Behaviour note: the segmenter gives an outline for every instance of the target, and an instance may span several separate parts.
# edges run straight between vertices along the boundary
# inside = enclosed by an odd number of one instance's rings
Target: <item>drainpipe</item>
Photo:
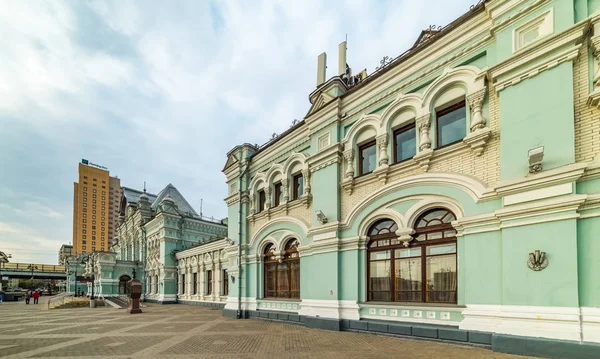
[[[147,261],[146,242],[147,238],[145,229],[144,224],[140,224],[140,228],[143,234],[142,242],[143,248],[143,253],[144,273],[144,287],[143,300],[145,303],[146,299],[146,293],[148,289],[147,286]]]
[[[240,175],[239,182],[239,217],[238,226],[239,224],[238,241],[238,302],[237,319],[242,319],[241,300],[242,283],[241,281],[242,265],[241,261],[242,257],[242,221],[243,217],[242,204],[242,181],[245,175],[247,176],[250,165],[251,155],[247,160],[246,166],[244,170]]]

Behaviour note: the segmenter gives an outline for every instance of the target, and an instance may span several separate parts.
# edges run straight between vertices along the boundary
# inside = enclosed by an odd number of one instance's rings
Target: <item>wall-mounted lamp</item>
[[[544,146],[539,146],[541,147],[534,148],[529,150],[528,154],[529,166],[529,173],[537,173],[541,171],[542,169],[542,165],[544,154]]]
[[[533,253],[529,253],[529,258],[527,264],[530,269],[534,271],[540,271],[544,269],[548,266],[548,260],[546,256],[546,253],[539,250],[535,250]]]
[[[235,283],[235,276],[231,275],[232,284],[233,283]]]
[[[321,210],[318,210],[314,213],[316,213],[317,219],[321,224],[323,224],[327,223],[328,219],[327,218]]]

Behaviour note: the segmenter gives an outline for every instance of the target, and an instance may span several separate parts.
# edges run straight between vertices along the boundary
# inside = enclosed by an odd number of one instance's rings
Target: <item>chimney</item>
[[[326,78],[326,57],[327,59],[326,53],[323,53],[318,56],[317,82],[317,87],[324,83]]]
[[[339,76],[343,76],[346,72],[346,65],[347,61],[346,58],[347,46],[347,42],[345,41],[341,43],[340,43],[338,47],[339,56],[338,57],[338,74]]]

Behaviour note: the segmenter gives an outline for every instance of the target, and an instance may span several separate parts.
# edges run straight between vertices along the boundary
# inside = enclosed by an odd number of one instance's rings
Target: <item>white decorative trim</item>
[[[554,197],[567,194],[571,194],[573,191],[573,187],[572,183],[565,183],[543,188],[542,188],[520,193],[509,195],[504,197],[503,202],[505,206],[526,202],[538,200],[546,198]]]
[[[311,172],[315,172],[319,170],[327,167],[333,164],[342,162],[342,144],[336,144],[324,149],[320,149],[318,153],[308,158],[307,162]]]
[[[317,138],[317,150],[320,151],[330,146],[331,136],[331,132],[328,131],[328,132],[322,135]]]
[[[545,37],[552,34],[554,31],[554,25],[553,8],[552,8],[536,18],[522,25],[517,28],[513,29],[513,53],[527,47]],[[532,31],[537,31],[537,36],[531,40],[527,40],[527,34]]]
[[[257,310],[257,305],[256,298],[248,297],[241,297],[241,309],[244,310],[254,311]],[[238,296],[228,296],[226,302],[225,309],[238,311]]]
[[[302,221],[296,218],[287,216],[285,217],[279,217],[272,220],[264,224],[259,228],[255,231],[249,242],[248,246],[252,247],[259,237],[265,237],[273,232],[277,231],[275,230],[268,233],[261,233],[270,226],[274,225],[278,223],[293,223],[297,225],[302,229],[303,233],[298,233],[305,237],[308,235],[308,228],[306,224]]]
[[[498,195],[507,196],[511,194],[519,193],[524,191],[547,187],[555,185],[579,180],[583,175],[588,165],[587,163],[575,163],[539,173],[537,174],[531,174],[524,178],[500,182],[493,189]]]
[[[515,85],[524,80],[535,77],[542,72],[553,68],[565,62],[573,60],[578,56],[581,45],[576,45],[558,54],[547,59],[541,64],[537,65],[535,68],[520,72],[494,85],[496,92],[500,92],[506,88]]]
[[[297,312],[301,309],[298,308],[301,307],[301,301],[284,301],[276,299],[265,298],[263,299],[257,299],[257,310],[279,311],[284,312]]]
[[[513,14],[495,24],[490,30],[493,33],[500,31],[525,16],[536,10],[550,0],[534,0],[532,3]],[[496,18],[500,16],[523,2],[523,0],[511,0],[511,3],[500,7],[496,7],[499,11],[492,11],[492,17]],[[486,5],[486,7],[490,7],[490,5]]]
[[[158,301],[163,301],[161,302],[168,301],[174,301],[177,299],[177,295],[175,294],[159,294],[158,297]]]
[[[458,328],[465,330],[474,330],[513,335],[578,341],[581,339],[580,314],[579,308],[573,307],[556,307],[522,306],[482,305],[468,305],[462,313],[464,317]],[[595,314],[589,316],[591,322],[596,319]],[[592,331],[591,338],[595,336]]]
[[[302,299],[302,307],[298,315],[335,319],[347,319],[358,320],[360,319],[359,306],[356,301],[346,300],[322,300]]]
[[[333,232],[329,232],[318,234],[313,235],[313,241],[319,241],[332,238],[337,238],[337,231],[331,231]]]
[[[582,337],[583,341],[590,342],[600,343],[600,308],[583,307],[581,308],[582,328]]]

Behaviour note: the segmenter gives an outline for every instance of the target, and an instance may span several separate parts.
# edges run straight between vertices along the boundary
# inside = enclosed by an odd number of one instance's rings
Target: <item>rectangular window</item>
[[[436,112],[437,126],[437,146],[438,148],[461,141],[466,135],[466,105],[464,99],[463,101],[440,110]]]
[[[206,273],[207,280],[206,281],[207,285],[206,289],[206,293],[207,295],[211,295],[212,293],[212,272],[211,270],[207,270]]]
[[[222,295],[226,297],[229,293],[228,280],[228,275],[227,270],[223,270],[223,291]]]
[[[96,193],[96,189],[93,189],[93,193]]]
[[[82,239],[86,239],[86,235],[82,235]]]
[[[86,240],[82,240],[82,244],[86,244]]]
[[[415,125],[411,123],[411,125],[398,129],[394,131],[394,140],[395,154],[394,162],[396,163],[404,161],[410,159],[416,155],[416,132]]]
[[[95,182],[98,180],[95,178],[92,180]]]
[[[86,230],[84,228],[82,231],[83,234],[86,234]]]
[[[274,205],[275,207],[279,206],[282,200],[282,193],[281,188],[282,190],[282,186],[281,182],[274,184]]]
[[[83,187],[83,190],[86,191],[87,189],[87,187]]]
[[[83,207],[87,207],[87,203],[84,202],[83,205]]]
[[[193,273],[193,294],[196,295],[197,293],[197,273]]]
[[[374,171],[376,167],[376,141],[374,140],[362,145],[358,147],[359,153],[359,175],[362,175],[370,173]]]
[[[265,209],[266,197],[265,192],[264,190],[260,190],[259,192],[258,190],[258,211],[256,212],[261,212]]]
[[[182,274],[181,277],[181,286],[182,290],[181,288],[183,294],[187,293],[185,291],[185,279],[186,275],[184,274]]]
[[[92,240],[95,240],[97,238],[94,236],[92,236]]]
[[[295,200],[299,198],[303,195],[303,191],[304,183],[302,174],[298,174],[293,176],[293,188],[292,199]]]
[[[96,187],[96,184],[94,182],[93,186]]]

